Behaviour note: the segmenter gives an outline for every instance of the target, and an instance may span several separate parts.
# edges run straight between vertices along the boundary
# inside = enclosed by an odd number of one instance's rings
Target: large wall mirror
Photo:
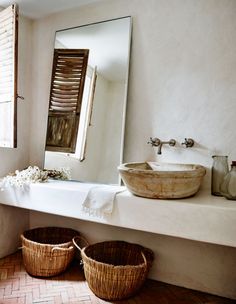
[[[119,180],[117,166],[122,162],[123,156],[124,127],[125,121],[128,80],[131,34],[131,17],[126,17],[77,27],[56,32],[51,87],[49,101],[49,108],[44,167],[48,169],[55,169],[66,168],[70,170],[72,180],[76,180],[84,182],[90,182],[112,184],[118,184]]]

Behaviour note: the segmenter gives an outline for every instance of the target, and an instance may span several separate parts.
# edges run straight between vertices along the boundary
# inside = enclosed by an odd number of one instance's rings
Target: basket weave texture
[[[48,277],[56,275],[62,272],[67,268],[74,257],[75,253],[75,248],[72,242],[73,237],[80,235],[78,231],[69,228],[53,227],[41,227],[28,230],[21,234],[22,246],[22,252],[24,264],[27,272],[33,276],[37,276]]]
[[[121,241],[107,241],[105,242],[97,243],[86,247],[81,250],[81,254],[83,261],[85,277],[91,290],[99,297],[106,300],[119,300],[127,298],[135,294],[143,284],[146,279],[149,270],[153,262],[154,256],[152,251],[139,245]]]

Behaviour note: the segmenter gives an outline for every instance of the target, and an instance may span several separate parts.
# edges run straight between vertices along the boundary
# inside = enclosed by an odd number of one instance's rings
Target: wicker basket
[[[22,251],[24,264],[27,272],[32,275],[37,276],[48,277],[56,275],[64,271],[68,267],[74,256],[75,252],[75,248],[72,242],[72,238],[80,234],[73,229],[56,227],[41,227],[26,231],[21,235],[22,245]]]
[[[127,298],[135,294],[140,288],[144,282],[153,261],[154,256],[152,251],[139,245],[129,243],[122,241],[110,241],[93,244],[86,247],[81,250],[77,244],[77,240],[75,237],[73,240],[75,246],[80,250],[83,261],[85,277],[91,290],[99,297],[106,300],[119,300]]]

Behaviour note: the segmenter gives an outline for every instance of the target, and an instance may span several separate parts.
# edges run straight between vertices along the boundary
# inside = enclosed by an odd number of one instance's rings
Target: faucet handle
[[[171,139],[170,141],[169,139],[169,146],[175,146],[176,142],[176,140],[175,139]]]
[[[194,140],[191,138],[185,138],[185,141],[182,143],[181,144],[186,146],[186,148],[193,147],[194,143]]]
[[[161,143],[160,139],[158,138],[154,138],[150,137],[150,141],[148,142],[147,143],[147,144],[151,144],[152,148],[154,145],[156,147],[160,145]]]

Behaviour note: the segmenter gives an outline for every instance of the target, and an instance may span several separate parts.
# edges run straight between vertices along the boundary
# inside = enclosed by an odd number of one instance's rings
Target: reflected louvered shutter
[[[75,153],[76,142],[78,130],[80,114],[83,92],[87,66],[89,50],[85,49],[56,49],[54,52],[53,68],[50,94],[48,122],[46,144],[46,150],[51,151],[57,151],[71,153]]]
[[[18,10],[16,5],[12,5],[0,12],[0,147],[16,147],[16,118],[17,120],[16,111],[17,87],[17,55],[18,17]]]

